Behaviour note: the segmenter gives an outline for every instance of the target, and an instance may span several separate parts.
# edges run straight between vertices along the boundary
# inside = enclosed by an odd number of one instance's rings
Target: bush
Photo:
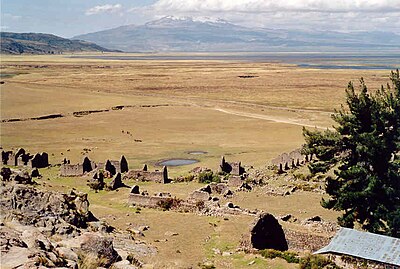
[[[324,257],[320,255],[307,255],[307,256],[301,259],[300,260],[300,264],[299,268],[302,269],[318,269],[322,268],[327,269],[340,269],[340,267],[335,264],[335,263]]]
[[[191,174],[183,176],[181,176],[177,177],[172,180],[175,182],[190,182],[194,180],[195,178],[195,176]]]
[[[284,251],[284,252],[272,249],[268,249],[264,250],[261,250],[260,253],[263,257],[268,259],[281,258],[285,260],[289,263],[298,263],[300,262],[300,258],[299,258],[297,253],[292,252],[288,251]]]
[[[181,200],[174,198],[169,198],[160,201],[156,204],[165,211],[170,210],[172,208],[177,208],[179,205],[181,201]]]
[[[199,173],[198,178],[198,182],[201,183],[205,183],[207,184],[212,182],[219,183],[221,182],[221,180],[219,176],[214,174],[212,171],[207,171]]]

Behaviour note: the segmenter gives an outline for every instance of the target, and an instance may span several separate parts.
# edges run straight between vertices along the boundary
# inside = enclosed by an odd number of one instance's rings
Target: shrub
[[[298,263],[300,262],[300,258],[298,257],[297,253],[292,252],[288,251],[284,251],[284,252],[272,249],[268,249],[264,250],[261,250],[260,253],[263,257],[268,259],[281,258],[285,260],[289,263]]]
[[[157,203],[157,205],[165,211],[170,210],[172,208],[177,208],[181,202],[181,200],[174,198],[167,198],[164,200],[162,200]]]
[[[98,257],[97,255],[89,253],[88,254],[84,254],[81,252],[79,253],[78,254],[78,268],[85,269],[97,269],[98,267],[102,267],[106,265],[108,261],[107,260],[106,258],[102,257]]]
[[[195,178],[195,176],[191,174],[183,176],[181,176],[177,177],[172,180],[175,182],[190,182],[194,180]]]
[[[207,171],[199,173],[198,178],[198,182],[201,183],[212,183],[210,182],[220,183],[221,181],[220,177],[217,175],[213,175],[215,174],[211,171]]]
[[[320,255],[308,255],[305,257],[300,259],[300,264],[299,268],[302,269],[318,269],[322,268],[329,269],[340,269],[340,267],[335,264],[335,263],[324,257]]]

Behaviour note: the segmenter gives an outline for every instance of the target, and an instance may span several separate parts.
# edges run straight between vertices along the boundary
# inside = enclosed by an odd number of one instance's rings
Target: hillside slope
[[[70,52],[83,52],[87,51],[96,52],[108,52],[113,51],[90,42],[78,40],[72,40],[59,37],[51,34],[31,33],[22,33],[0,32],[1,42],[1,53],[6,54],[56,54]]]

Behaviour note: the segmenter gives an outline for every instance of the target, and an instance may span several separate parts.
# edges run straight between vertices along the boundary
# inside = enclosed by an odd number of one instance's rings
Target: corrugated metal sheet
[[[362,232],[346,228],[341,228],[341,229],[332,240],[329,245],[315,252],[315,254],[332,253],[343,254],[351,256],[358,257],[370,260],[398,266],[400,266],[400,239],[366,232]]]

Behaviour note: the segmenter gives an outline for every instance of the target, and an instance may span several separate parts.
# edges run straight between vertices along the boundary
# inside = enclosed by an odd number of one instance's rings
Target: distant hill
[[[55,54],[73,52],[102,52],[100,51],[109,52],[110,50],[87,41],[65,39],[51,34],[31,33],[22,33],[0,32],[1,42],[1,53],[8,54]]]
[[[375,51],[388,50],[399,50],[400,35],[388,32],[349,32],[345,33],[332,31],[310,31],[255,28],[242,27],[222,20],[210,21],[200,21],[189,17],[179,18],[169,16],[143,25],[129,25],[103,31],[76,36],[75,38],[92,42],[108,48],[121,50],[129,52],[161,51],[227,51],[331,51],[348,51],[371,50]]]

